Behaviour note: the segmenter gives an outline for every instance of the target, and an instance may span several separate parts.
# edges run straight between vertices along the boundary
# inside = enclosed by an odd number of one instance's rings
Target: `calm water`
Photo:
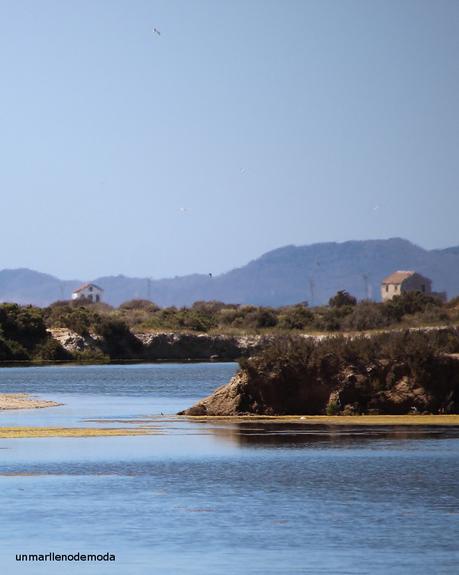
[[[185,422],[170,416],[229,380],[235,369],[235,364],[177,365],[19,368],[0,369],[0,391],[28,392],[66,404],[58,408],[0,413],[0,425],[135,426],[142,421],[157,432],[151,436],[0,440],[0,572],[14,575],[25,573],[144,575],[181,574],[199,575],[260,574],[454,574],[459,572],[459,432],[451,429],[414,429],[308,428],[293,424],[201,424]],[[115,553],[116,563],[16,563],[15,553]]]

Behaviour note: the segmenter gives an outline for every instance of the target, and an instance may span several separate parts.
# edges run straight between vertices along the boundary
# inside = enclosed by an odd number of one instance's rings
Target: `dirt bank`
[[[242,368],[229,383],[178,415],[205,416],[237,416],[248,414],[271,416],[286,415],[359,415],[450,414],[459,414],[459,354],[441,353],[425,334],[402,334],[398,337],[392,336],[383,341],[361,339],[353,341],[341,338],[322,342],[307,342],[298,338],[288,338],[255,356],[241,362]],[[381,352],[380,344],[386,346]]]

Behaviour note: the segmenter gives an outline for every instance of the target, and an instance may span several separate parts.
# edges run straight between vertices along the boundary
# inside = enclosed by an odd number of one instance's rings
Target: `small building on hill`
[[[81,286],[75,290],[72,294],[72,300],[88,300],[95,303],[101,301],[103,292],[103,289],[96,285],[92,283],[86,283]]]
[[[417,291],[427,294],[432,294],[432,281],[428,278],[414,271],[396,271],[385,278],[381,284],[381,297],[384,302],[390,300],[395,296],[403,293]]]

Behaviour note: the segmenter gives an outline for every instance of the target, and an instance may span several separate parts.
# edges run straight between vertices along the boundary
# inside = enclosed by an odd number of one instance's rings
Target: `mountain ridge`
[[[312,306],[324,303],[340,289],[345,289],[360,299],[371,298],[379,301],[379,284],[384,277],[397,269],[413,269],[432,278],[434,291],[446,291],[451,298],[459,294],[459,245],[441,249],[427,250],[403,238],[351,240],[343,242],[324,242],[300,246],[288,245],[271,250],[250,261],[245,265],[213,277],[206,274],[193,274],[160,279],[139,278],[122,275],[97,277],[90,280],[105,289],[104,300],[112,305],[118,305],[124,301],[136,298],[150,299],[161,306],[178,305],[191,305],[194,301],[215,299],[230,303],[235,303],[280,306],[307,300]],[[80,280],[62,280],[52,275],[24,268],[0,270],[0,301],[6,301],[44,306],[60,299],[70,299],[72,291],[84,282]]]

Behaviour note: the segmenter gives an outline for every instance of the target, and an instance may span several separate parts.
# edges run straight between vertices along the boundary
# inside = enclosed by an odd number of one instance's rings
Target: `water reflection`
[[[375,427],[349,426],[345,425],[333,426],[319,424],[311,425],[305,425],[293,423],[264,423],[236,422],[236,423],[217,425],[213,424],[208,426],[208,430],[218,439],[226,442],[230,442],[240,447],[299,447],[355,447],[364,446],[375,441],[396,441],[403,442],[419,440],[457,438],[459,437],[459,429],[445,426],[431,427],[395,426],[389,427],[373,426]]]
[[[3,425],[124,426],[147,426],[162,431],[148,436],[0,440],[0,503],[3,517],[0,526],[0,560],[3,574],[24,575],[26,566],[14,560],[14,552],[33,553],[51,550],[64,552],[109,550],[117,553],[116,565],[86,565],[84,571],[92,575],[177,575],[227,575],[234,572],[249,575],[349,574],[356,575],[423,575],[456,573],[459,530],[459,453],[458,430],[450,427],[378,427],[310,425],[304,421],[192,420],[171,415],[228,380],[235,365],[17,369],[0,372],[0,383],[9,391],[40,393],[46,399],[65,395],[65,406],[51,410],[0,414]],[[29,565],[26,572],[74,575],[76,564]]]

